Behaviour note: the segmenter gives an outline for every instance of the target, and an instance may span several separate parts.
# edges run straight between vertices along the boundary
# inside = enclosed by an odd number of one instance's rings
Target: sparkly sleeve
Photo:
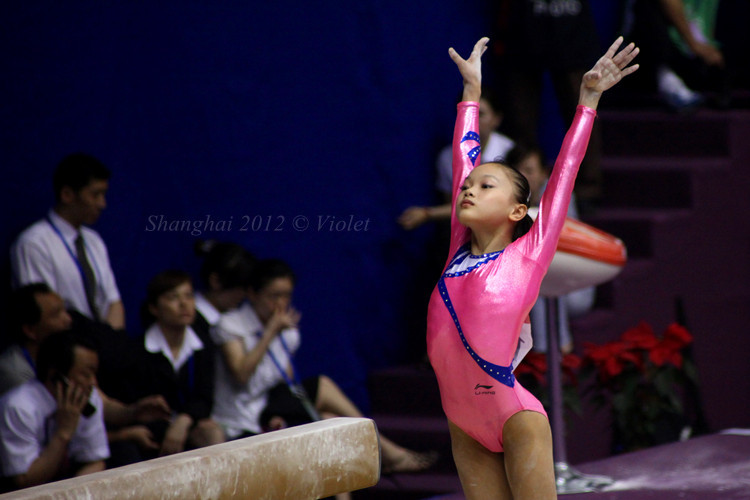
[[[452,144],[452,168],[451,239],[448,259],[450,260],[458,249],[468,240],[469,230],[458,222],[455,211],[457,198],[462,184],[470,172],[480,162],[480,140],[478,132],[478,123],[479,103],[465,101],[459,103]]]
[[[571,198],[575,180],[580,164],[585,154],[596,114],[595,110],[579,105],[572,124],[565,137],[546,188],[540,202],[538,216],[531,230],[525,239],[528,254],[546,270],[554,256],[561,231],[564,224]]]

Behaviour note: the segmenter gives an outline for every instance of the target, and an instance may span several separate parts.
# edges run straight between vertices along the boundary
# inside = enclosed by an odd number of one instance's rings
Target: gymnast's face
[[[474,168],[462,185],[456,206],[456,213],[460,222],[467,227],[476,228],[481,226],[490,227],[498,227],[509,222],[520,220],[517,213],[520,204],[515,199],[514,186],[508,174],[506,167],[495,163],[486,163]]]

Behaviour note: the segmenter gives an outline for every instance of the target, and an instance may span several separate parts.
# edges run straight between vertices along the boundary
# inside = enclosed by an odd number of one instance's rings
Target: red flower
[[[564,369],[574,370],[578,370],[581,366],[582,362],[581,358],[575,354],[570,353],[563,356],[561,364]]]
[[[547,365],[546,354],[534,351],[530,351],[524,358],[514,372],[517,375],[532,374],[540,384],[543,384],[545,380],[545,375],[547,371]]]
[[[645,322],[641,322],[639,325],[624,332],[620,339],[636,348],[647,350],[651,349],[657,345],[658,340],[651,326]]]
[[[591,360],[598,369],[600,378],[605,381],[620,374],[629,362],[639,369],[643,368],[641,357],[629,350],[630,346],[628,343],[621,341],[613,341],[600,346],[594,344],[588,343],[584,345],[584,353],[585,357]]]
[[[649,358],[655,365],[660,367],[667,363],[671,364],[680,369],[683,362],[682,349],[693,341],[692,335],[683,327],[675,322],[668,326],[661,341],[655,346],[649,354]]]
[[[582,362],[581,358],[573,353],[569,353],[564,356],[561,361],[561,367],[563,372],[568,378],[568,379],[572,385],[577,386],[578,382],[577,376],[577,372],[581,366]]]
[[[676,342],[682,347],[686,346],[692,342],[693,338],[691,334],[682,326],[677,323],[672,323],[666,329],[663,337],[666,341],[668,339]]]
[[[667,363],[671,364],[678,368],[681,368],[683,359],[679,348],[675,348],[675,344],[668,341],[663,341],[649,353],[649,358],[656,366],[660,367]]]

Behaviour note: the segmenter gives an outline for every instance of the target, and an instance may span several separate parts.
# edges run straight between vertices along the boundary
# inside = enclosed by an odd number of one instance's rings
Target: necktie
[[[96,278],[89,260],[88,261],[84,240],[80,232],[75,241],[75,245],[78,259],[85,278],[84,283],[87,301],[92,313],[93,319],[99,320],[99,315],[95,300]]]

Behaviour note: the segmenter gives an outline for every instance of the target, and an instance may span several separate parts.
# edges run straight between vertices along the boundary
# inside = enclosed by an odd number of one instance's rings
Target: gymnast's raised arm
[[[552,258],[559,235],[563,225],[578,168],[585,153],[599,100],[604,92],[612,87],[625,77],[638,69],[638,65],[628,66],[640,51],[631,43],[618,52],[623,40],[620,36],[596,63],[593,68],[584,75],[580,86],[579,105],[574,120],[565,137],[540,204],[538,219],[533,231],[531,245],[541,246],[542,241],[550,241],[540,256],[540,261],[548,263]]]
[[[631,74],[639,68],[638,64],[628,66],[639,53],[639,49],[632,42],[618,53],[619,48],[623,41],[623,37],[618,37],[603,56],[598,60],[593,68],[584,74],[580,89],[579,104],[596,110],[602,93],[611,88],[626,76]]]
[[[481,95],[481,85],[482,81],[481,72],[481,57],[486,50],[489,38],[483,36],[475,45],[468,59],[464,60],[453,48],[449,48],[449,55],[456,65],[463,79],[463,94],[462,101],[468,101],[479,102]]]
[[[478,164],[480,157],[480,147],[478,127],[479,101],[481,97],[481,56],[485,52],[489,39],[484,37],[475,44],[468,59],[463,59],[453,48],[449,48],[449,55],[456,65],[462,77],[464,86],[462,100],[458,106],[453,138],[452,167],[451,239],[449,251],[449,260],[454,253],[468,238],[468,230],[458,222],[456,214],[456,202],[462,183],[471,170]]]

